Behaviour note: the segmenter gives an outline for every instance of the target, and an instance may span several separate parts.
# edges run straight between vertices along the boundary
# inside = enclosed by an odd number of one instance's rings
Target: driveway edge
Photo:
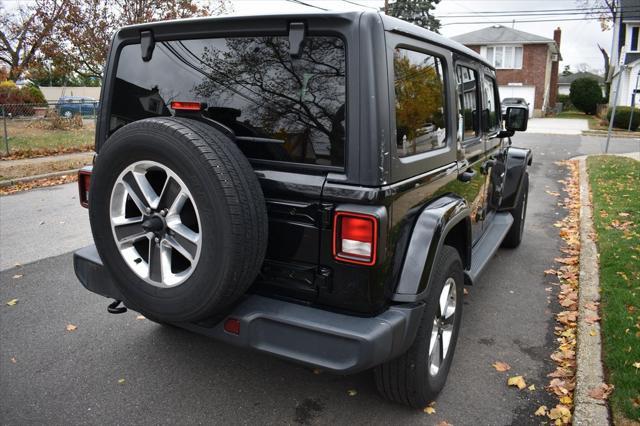
[[[602,364],[602,344],[600,323],[587,324],[585,319],[592,311],[587,311],[586,304],[600,301],[599,280],[599,262],[597,250],[594,238],[595,233],[592,217],[592,209],[586,163],[586,156],[575,158],[579,161],[580,207],[580,261],[578,307],[577,342],[576,363],[577,363],[573,421],[573,425],[610,425],[608,408],[605,401],[595,399],[589,396],[589,391],[604,383],[604,372]]]

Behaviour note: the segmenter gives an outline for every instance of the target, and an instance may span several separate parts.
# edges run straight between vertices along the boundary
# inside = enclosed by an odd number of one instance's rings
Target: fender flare
[[[501,211],[507,211],[512,210],[516,206],[528,166],[532,164],[532,153],[531,149],[513,147],[509,147],[507,152],[506,167],[506,173],[502,197],[502,201],[498,210]]]
[[[416,302],[426,298],[429,291],[433,264],[450,230],[464,220],[468,243],[466,248],[467,252],[465,263],[470,263],[471,255],[471,227],[469,215],[470,211],[468,204],[463,198],[452,194],[447,194],[426,206],[418,216],[412,229],[395,292],[392,297],[392,301],[403,302]],[[470,265],[464,265],[467,270]]]

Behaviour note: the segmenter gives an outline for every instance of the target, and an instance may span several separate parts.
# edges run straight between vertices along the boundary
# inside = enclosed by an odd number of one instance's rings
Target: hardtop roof
[[[349,21],[357,25],[364,14],[378,15],[383,29],[387,31],[401,33],[436,44],[472,58],[493,70],[492,65],[476,52],[457,42],[434,32],[399,19],[374,11],[342,11],[338,12],[326,11],[309,11],[300,13],[283,13],[252,15],[248,14],[238,15],[226,15],[207,17],[188,18],[176,20],[170,20],[130,25],[121,28],[120,31],[143,30],[161,27],[166,28],[185,25],[190,23],[223,22],[242,22],[249,18],[256,22],[281,21],[290,22],[306,18],[334,20],[336,19]]]

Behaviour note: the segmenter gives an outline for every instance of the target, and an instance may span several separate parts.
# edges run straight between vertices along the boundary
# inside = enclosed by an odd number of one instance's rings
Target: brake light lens
[[[224,330],[229,333],[231,334],[238,335],[240,334],[240,321],[237,319],[233,318],[229,318],[225,321],[224,326]]]
[[[172,101],[170,105],[172,109],[177,110],[195,111],[199,111],[202,110],[202,104],[199,102],[190,102],[176,101]]]
[[[378,226],[378,219],[374,216],[357,213],[347,212],[336,212],[334,218],[333,243],[333,254],[335,259],[340,261],[369,266],[374,265],[376,261]]]
[[[79,200],[82,207],[88,208],[89,204],[89,192],[91,179],[92,169],[91,167],[86,167],[78,170],[78,180]]]

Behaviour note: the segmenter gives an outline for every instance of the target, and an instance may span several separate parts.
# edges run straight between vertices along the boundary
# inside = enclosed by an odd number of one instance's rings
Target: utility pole
[[[385,0],[384,3],[384,13],[387,14],[388,14],[389,0]]]

